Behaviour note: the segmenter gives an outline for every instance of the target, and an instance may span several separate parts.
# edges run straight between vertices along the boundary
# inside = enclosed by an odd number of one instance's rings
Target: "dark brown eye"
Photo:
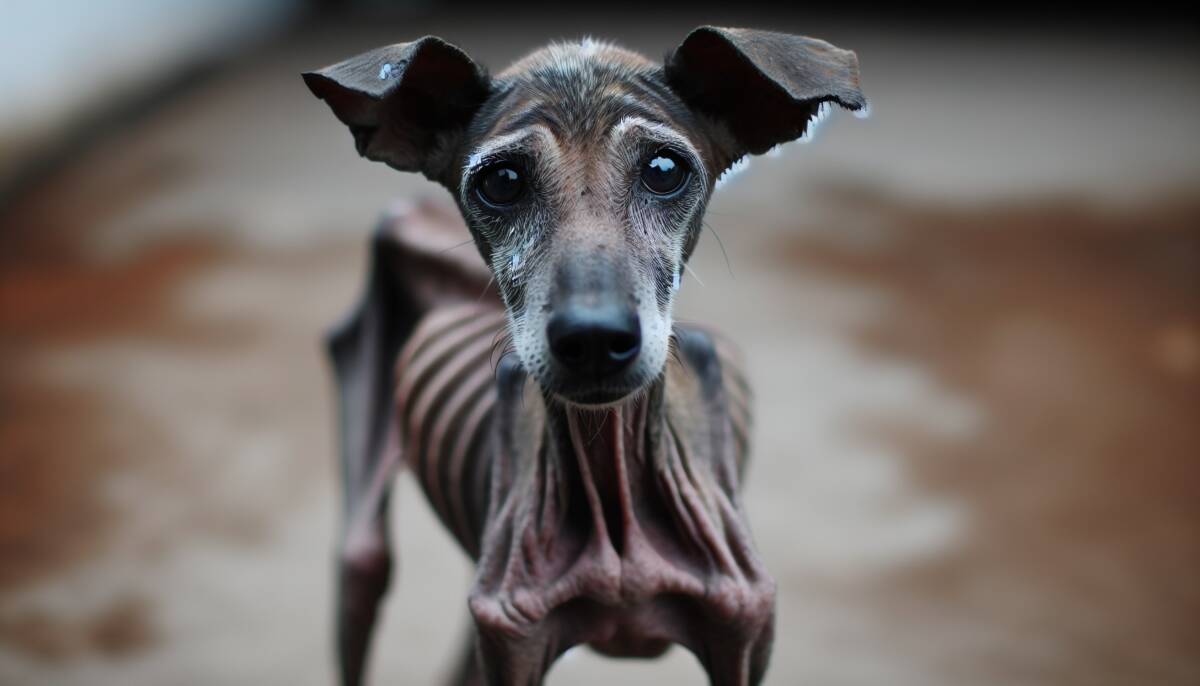
[[[687,179],[689,174],[689,170],[685,162],[675,153],[665,150],[653,154],[643,167],[641,173],[642,184],[649,190],[658,195],[669,195],[679,190]]]
[[[478,191],[483,200],[489,204],[500,207],[510,205],[520,198],[525,188],[524,176],[517,167],[506,164],[499,164],[484,171],[478,185]]]

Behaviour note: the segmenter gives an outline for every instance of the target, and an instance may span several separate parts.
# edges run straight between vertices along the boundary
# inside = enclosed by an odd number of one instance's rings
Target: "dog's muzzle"
[[[570,379],[569,386],[585,393],[587,388],[602,389],[610,385],[636,361],[642,345],[640,322],[635,308],[614,303],[584,303],[576,302],[563,305],[551,318],[546,331],[548,344],[555,361],[565,376]]]

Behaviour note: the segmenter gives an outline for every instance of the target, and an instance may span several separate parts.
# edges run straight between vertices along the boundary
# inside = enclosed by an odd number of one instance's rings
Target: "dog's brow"
[[[464,167],[464,175],[468,175],[476,170],[490,158],[511,150],[524,148],[527,140],[534,137],[554,139],[553,135],[543,126],[535,124],[519,130],[492,138],[479,145],[468,157]]]
[[[610,144],[623,136],[632,129],[640,129],[646,132],[652,138],[664,143],[672,143],[680,146],[693,155],[698,155],[695,147],[685,135],[673,128],[663,123],[651,120],[641,116],[634,115],[624,117],[613,126],[609,134]]]
[[[538,102],[505,117],[497,126],[494,131],[494,135],[500,136],[507,135],[540,123],[553,123],[553,119],[547,113],[544,106]]]
[[[632,129],[641,129],[657,142],[676,146],[691,157],[698,173],[704,176],[705,172],[699,152],[686,135],[665,124],[634,115],[623,118],[612,128],[609,134],[609,145],[610,149],[619,144],[620,139]]]
[[[644,92],[631,92],[623,91],[617,98],[622,107],[626,111],[625,118],[638,118],[653,123],[666,125],[664,120],[660,118],[659,108],[653,106],[646,101]],[[629,88],[631,84],[625,84],[625,88]]]

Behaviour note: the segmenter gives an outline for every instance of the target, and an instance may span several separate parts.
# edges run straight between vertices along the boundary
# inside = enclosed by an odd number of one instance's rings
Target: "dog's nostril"
[[[630,358],[637,353],[640,346],[640,340],[639,336],[626,333],[619,333],[610,337],[608,347],[609,355],[616,360],[625,360]]]
[[[558,362],[574,373],[602,376],[614,373],[628,365],[640,352],[640,324],[635,311],[630,308],[614,307],[576,307],[565,309],[552,317],[547,328],[547,337],[551,351]]]
[[[553,352],[564,362],[572,364],[583,361],[586,357],[586,341],[580,336],[569,336],[559,341]]]

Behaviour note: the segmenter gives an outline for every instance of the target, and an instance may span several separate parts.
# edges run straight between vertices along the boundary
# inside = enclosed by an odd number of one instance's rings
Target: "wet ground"
[[[954,37],[785,21],[770,24],[821,35],[860,52],[873,118],[834,118],[815,141],[758,161],[719,192],[678,316],[720,324],[744,344],[758,392],[759,416],[747,501],[760,548],[780,586],[778,638],[768,684],[1190,684],[1200,681],[1200,423],[1200,139],[1200,60],[1178,40],[1145,37],[1132,54],[1103,39],[1070,43],[1031,36]],[[439,189],[356,159],[348,135],[303,90],[296,73],[371,46],[433,31],[457,41],[494,68],[552,36],[607,35],[657,56],[699,19],[658,20],[632,29],[617,19],[582,18],[523,25],[498,41],[486,20],[432,19],[391,26],[314,28],[267,49],[98,146],[5,214],[0,289],[0,684],[330,683],[331,550],[336,510],[330,380],[319,347],[320,334],[354,299],[362,274],[367,230],[387,202]],[[469,568],[405,479],[395,517],[401,567],[376,648],[373,670],[381,683],[432,684],[449,669],[463,628]],[[701,670],[678,649],[657,663],[617,662],[576,651],[555,667],[550,684],[697,683]],[[1114,108],[1111,93],[1140,93]]]

